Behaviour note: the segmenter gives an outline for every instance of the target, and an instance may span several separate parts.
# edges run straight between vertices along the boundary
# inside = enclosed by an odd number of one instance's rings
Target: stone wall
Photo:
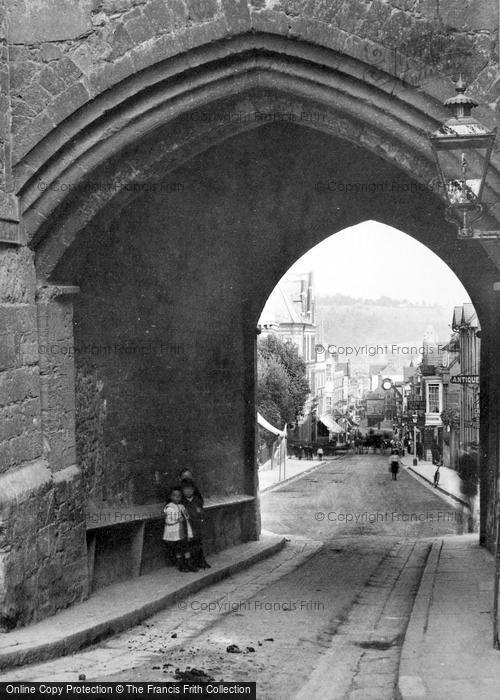
[[[245,32],[266,32],[322,45],[366,62],[372,79],[387,80],[375,73],[379,69],[406,79],[411,85],[421,85],[427,91],[440,94],[442,77],[455,76],[461,71],[467,79],[474,80],[474,91],[490,104],[498,102],[494,65],[497,61],[498,5],[494,0],[420,0],[408,2],[404,0],[335,0],[327,3],[308,0],[171,0],[80,0],[69,6],[61,0],[45,0],[34,5],[16,0],[7,1],[7,21],[10,50],[13,145],[15,162],[19,162],[40,139],[75,110],[103,91],[146,67],[204,44]]]
[[[0,630],[7,631],[16,626],[40,619],[71,603],[82,599],[88,590],[84,540],[85,520],[79,472],[72,461],[64,460],[57,437],[66,420],[64,408],[53,404],[54,395],[43,381],[39,363],[38,317],[35,293],[33,254],[26,248],[8,248],[0,251],[1,302],[0,307],[1,350],[0,385]],[[50,406],[52,410],[52,432],[46,423],[45,435],[42,428]]]
[[[192,182],[185,185],[192,188],[187,201],[185,191],[167,193],[152,200],[146,196],[139,208],[135,205],[107,232],[83,238],[56,272],[59,279],[73,280],[81,289],[74,303],[74,336],[77,383],[76,435],[79,461],[91,500],[122,504],[155,502],[165,496],[163,485],[175,483],[180,468],[189,464],[206,496],[240,494],[246,491],[244,414],[246,403],[244,384],[245,373],[242,329],[241,276],[234,259],[238,243],[229,241],[215,226],[195,224],[199,206],[188,212],[198,195]],[[181,221],[169,221],[177,211]],[[167,209],[159,216],[158,207]]]

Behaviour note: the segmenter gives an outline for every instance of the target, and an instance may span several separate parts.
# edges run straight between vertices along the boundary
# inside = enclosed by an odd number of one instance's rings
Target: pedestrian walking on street
[[[182,497],[182,490],[180,486],[176,486],[171,489],[167,504],[164,509],[165,519],[163,538],[166,544],[168,557],[177,566],[180,571],[197,571],[198,569],[194,567],[191,561],[190,542],[193,538],[193,532],[186,509],[181,503]]]
[[[422,461],[424,457],[424,451],[423,444],[420,440],[419,442],[418,440],[416,448],[417,458]]]
[[[400,460],[398,451],[394,449],[389,459],[389,470],[392,475],[392,480],[397,480],[397,475],[399,470],[400,464]]]
[[[442,466],[438,464],[437,468],[434,474],[433,485],[436,489],[438,485],[440,477],[440,466]]]
[[[196,567],[205,569],[211,568],[210,564],[206,561],[203,550],[203,535],[204,523],[203,500],[200,495],[196,497],[196,487],[192,479],[185,479],[181,482],[182,490],[182,503],[188,514],[193,533],[193,537],[190,543],[190,550],[193,563]]]
[[[321,461],[323,457],[323,452],[324,454],[322,447],[319,447],[317,451],[318,459],[319,460]]]

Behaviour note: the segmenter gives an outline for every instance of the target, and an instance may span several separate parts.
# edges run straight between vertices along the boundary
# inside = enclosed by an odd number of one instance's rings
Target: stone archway
[[[188,460],[208,496],[255,496],[254,348],[255,330],[262,305],[280,276],[303,252],[332,233],[372,217],[411,233],[452,265],[470,291],[483,318],[488,305],[487,287],[496,277],[496,270],[483,251],[481,280],[470,274],[468,247],[456,248],[455,232],[443,224],[441,202],[431,190],[418,191],[417,184],[394,165],[347,140],[286,121],[246,130],[198,154],[167,175],[166,183],[183,185],[166,193],[160,186],[142,192],[102,229],[93,225],[82,231],[55,266],[51,279],[64,289],[79,287],[80,293],[73,298],[75,335],[65,342],[80,349],[75,355],[77,385],[76,441],[79,448],[79,464],[97,502],[107,493],[127,506],[154,502],[154,474],[166,464],[171,477]],[[258,535],[256,504],[238,510],[230,529],[246,538]],[[96,478],[96,446],[102,453],[105,467]],[[319,186],[333,181],[356,187],[333,190]],[[389,183],[388,188],[356,188],[371,183]],[[222,531],[214,533],[220,547]]]
[[[470,267],[470,247],[456,244],[454,231],[443,221],[443,203],[429,186],[433,173],[425,135],[443,115],[438,101],[399,82],[400,93],[379,79],[383,71],[355,58],[263,34],[210,45],[192,53],[193,71],[186,71],[185,62],[164,62],[122,82],[115,82],[98,98],[82,106],[29,150],[14,168],[27,242],[25,269],[31,285],[38,279],[38,351],[40,359],[42,436],[45,446],[38,463],[29,466],[27,481],[37,474],[34,500],[52,493],[60,506],[49,525],[71,543],[64,557],[49,548],[43,583],[33,575],[30,585],[36,593],[31,602],[24,587],[20,551],[7,557],[5,607],[17,624],[48,613],[88,593],[88,571],[84,539],[86,490],[75,456],[78,427],[85,423],[107,454],[110,478],[117,474],[124,433],[139,443],[148,416],[152,446],[164,420],[181,413],[183,427],[196,416],[203,441],[189,457],[208,460],[206,488],[223,495],[249,498],[231,505],[233,514],[214,523],[217,546],[225,545],[223,531],[231,526],[240,538],[258,537],[258,511],[255,500],[254,342],[256,321],[263,303],[281,275],[300,254],[330,234],[367,218],[376,218],[408,232],[440,255],[464,282],[477,307],[485,333],[485,368],[496,338],[494,285],[498,270],[479,243],[472,243],[481,278]],[[134,318],[146,318],[156,344],[175,327],[174,345],[187,348],[182,358],[169,358],[174,371],[167,377],[165,361],[112,364],[107,357],[76,357],[78,396],[88,414],[75,416],[74,359],[61,349],[99,344],[98,334],[106,333],[105,345],[132,327],[133,338],[141,337],[145,327]],[[148,503],[152,495],[140,493],[137,466],[145,462],[151,478],[165,453],[139,451],[123,470],[131,478],[118,494],[121,504]],[[334,192],[316,187],[333,179],[353,184],[382,181],[397,185],[382,192]],[[154,368],[166,388],[159,400],[139,387]],[[496,433],[490,430],[482,468],[490,483]],[[133,401],[140,397],[140,421],[124,409],[123,375]],[[187,457],[179,421],[173,431],[182,448],[171,452],[174,469]],[[153,324],[155,285],[166,277],[157,303],[162,311],[160,324]],[[200,112],[241,115],[240,119],[195,119]],[[167,191],[143,186],[163,182],[185,183],[183,189]],[[55,336],[58,352],[44,357],[41,349]],[[482,394],[486,409],[495,406],[486,381]],[[138,302],[141,275],[149,287],[145,302]],[[489,197],[500,188],[500,179],[494,166]],[[118,269],[127,270],[132,284],[119,285]],[[85,464],[93,458],[91,446],[80,443]],[[484,495],[491,533],[492,504],[486,488]],[[130,546],[135,552],[141,530],[130,534]],[[298,119],[260,118],[254,115],[295,115]],[[35,613],[41,589],[47,603]],[[188,390],[181,371],[192,369]],[[187,269],[197,284],[182,283]],[[213,412],[215,395],[221,412]]]

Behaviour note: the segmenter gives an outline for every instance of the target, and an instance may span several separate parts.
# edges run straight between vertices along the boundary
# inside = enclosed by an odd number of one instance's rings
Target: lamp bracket
[[[492,230],[474,229],[473,224],[481,218],[483,211],[483,206],[477,202],[473,208],[463,209],[458,210],[451,206],[447,207],[445,211],[445,220],[455,225],[458,230],[458,239],[463,240],[491,240],[500,239],[500,230]]]
[[[500,239],[500,230],[477,230],[472,229],[472,233],[468,235],[461,235],[460,230],[457,238],[461,239],[478,240],[491,240]]]

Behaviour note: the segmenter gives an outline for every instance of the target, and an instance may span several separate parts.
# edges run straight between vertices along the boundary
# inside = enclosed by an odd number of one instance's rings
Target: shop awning
[[[335,433],[339,434],[344,432],[338,424],[329,414],[324,414],[319,417],[320,422],[327,427],[329,431]]]
[[[272,425],[259,413],[257,413],[257,421],[260,426],[275,435],[282,437],[286,437],[286,430],[280,430],[276,428]]]

